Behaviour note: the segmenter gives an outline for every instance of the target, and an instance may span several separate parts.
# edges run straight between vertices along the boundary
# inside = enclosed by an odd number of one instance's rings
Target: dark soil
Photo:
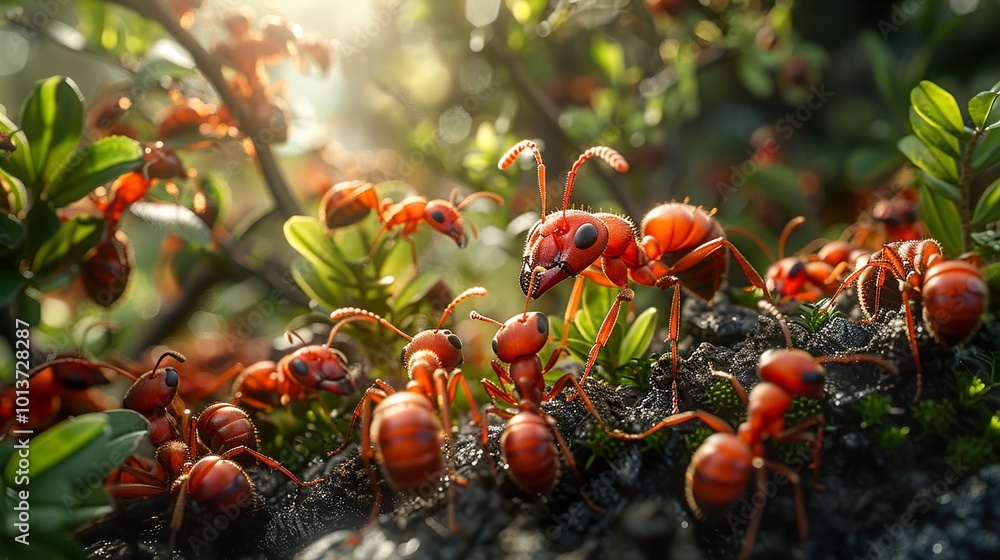
[[[178,538],[175,558],[435,558],[602,558],[729,558],[737,556],[747,526],[752,493],[720,524],[697,522],[684,500],[684,474],[690,455],[684,438],[704,429],[700,422],[688,422],[642,444],[619,444],[594,457],[595,423],[578,400],[567,404],[563,397],[544,406],[555,419],[581,465],[594,460],[581,474],[582,490],[606,512],[599,513],[586,504],[573,477],[564,469],[559,486],[547,497],[526,496],[501,470],[492,471],[472,427],[463,424],[457,437],[455,458],[459,473],[469,481],[455,490],[459,535],[448,531],[446,493],[435,490],[425,497],[401,496],[383,483],[384,502],[378,523],[357,535],[367,521],[373,498],[368,475],[361,462],[356,442],[332,459],[316,458],[304,475],[325,477],[321,485],[300,489],[265,468],[249,468],[260,497],[254,520],[232,522],[220,532],[212,530],[210,516],[189,515]],[[995,455],[978,471],[958,457],[946,458],[947,437],[906,437],[890,451],[872,427],[863,428],[860,401],[875,391],[892,398],[886,422],[911,414],[916,382],[902,316],[890,311],[868,326],[837,317],[816,335],[793,323],[794,345],[815,355],[873,353],[890,359],[901,368],[898,378],[869,363],[827,364],[826,398],[820,403],[826,424],[819,470],[807,468],[812,456],[807,445],[769,449],[773,458],[797,467],[802,478],[810,532],[807,548],[809,558],[1000,558],[1000,466]],[[776,321],[722,301],[709,308],[688,299],[679,373],[681,410],[709,409],[736,426],[742,420],[740,409],[716,410],[706,404],[706,394],[718,381],[708,365],[734,375],[749,391],[758,380],[754,369],[761,352],[785,345]],[[166,552],[168,499],[130,505],[80,535],[95,558],[171,557]],[[671,407],[670,360],[666,354],[654,365],[650,390],[624,387],[615,391],[592,377],[587,384],[588,394],[609,426],[636,433],[668,415]],[[957,374],[976,353],[1000,348],[1000,327],[990,322],[961,350],[941,349],[922,328],[917,334],[924,367],[923,400],[954,398]],[[768,499],[753,554],[755,558],[801,558],[792,486],[783,478],[767,486]],[[499,424],[491,427],[489,452],[499,465]]]

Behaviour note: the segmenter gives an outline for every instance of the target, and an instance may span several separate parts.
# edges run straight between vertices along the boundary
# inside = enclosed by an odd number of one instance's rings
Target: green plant
[[[791,319],[792,321],[805,327],[812,333],[818,333],[831,320],[836,317],[843,317],[844,315],[841,311],[835,308],[823,309],[829,301],[828,297],[814,303],[805,302],[800,304],[800,315]]]

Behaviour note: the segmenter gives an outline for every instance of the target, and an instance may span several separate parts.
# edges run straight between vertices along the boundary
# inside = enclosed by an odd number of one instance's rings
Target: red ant
[[[272,361],[262,361],[245,368],[233,385],[234,404],[243,403],[260,410],[272,410],[279,405],[283,406],[294,400],[304,400],[315,395],[320,391],[326,391],[339,395],[350,395],[356,390],[356,378],[346,369],[347,357],[340,351],[331,347],[336,334],[344,323],[365,318],[351,317],[338,322],[331,330],[325,345],[305,345],[283,357],[276,364]],[[287,339],[292,340],[292,332],[286,332]],[[276,395],[279,403],[273,402]]]
[[[247,455],[281,472],[299,486],[310,486],[321,483],[323,479],[303,482],[273,459],[257,451],[257,432],[246,413],[234,406],[224,403],[217,403],[207,408],[198,418],[192,418],[189,410],[184,411],[182,430],[174,432],[173,437],[159,444],[155,453],[156,463],[153,471],[144,471],[132,465],[144,463],[140,461],[120,467],[109,486],[109,494],[117,499],[144,498],[175,492],[178,496],[171,518],[171,541],[169,545],[173,551],[173,540],[181,526],[185,501],[188,496],[214,514],[230,514],[234,511],[247,512],[244,508],[253,505],[253,485],[239,464],[231,460],[240,455]],[[210,455],[200,456],[199,451],[203,445],[210,451]]]
[[[515,412],[488,405],[483,412],[481,443],[485,449],[488,442],[489,415],[495,415],[507,421],[500,439],[502,457],[509,467],[510,476],[519,487],[532,494],[546,494],[554,488],[558,477],[557,441],[567,465],[580,484],[579,476],[573,459],[554,419],[541,408],[542,403],[550,400],[561,393],[567,384],[573,384],[588,410],[606,430],[604,423],[574,376],[568,373],[559,378],[550,390],[546,391],[543,377],[554,365],[561,351],[557,349],[543,368],[538,354],[549,340],[549,322],[546,314],[535,312],[518,314],[503,323],[471,311],[470,318],[494,324],[500,327],[493,340],[492,347],[499,361],[510,364],[508,370],[495,360],[490,362],[502,385],[497,385],[486,379],[480,380],[492,401],[498,399],[519,409]],[[604,512],[583,494],[584,499],[595,511]],[[513,385],[514,393],[507,389],[505,385]]]
[[[108,307],[118,301],[125,292],[134,262],[134,254],[129,239],[122,230],[112,230],[88,253],[80,264],[80,275],[84,288],[91,300],[104,307]]]
[[[809,302],[814,302],[822,297],[828,297],[834,293],[839,285],[839,280],[843,273],[854,265],[858,260],[867,256],[869,252],[856,248],[846,241],[832,241],[822,246],[817,252],[796,256],[784,257],[785,244],[792,230],[805,222],[805,217],[799,216],[788,222],[779,237],[778,258],[768,269],[765,275],[767,292],[780,296],[781,303],[791,300]]]
[[[374,456],[387,480],[398,491],[415,491],[438,482],[445,473],[452,482],[464,484],[464,479],[458,476],[454,467],[450,411],[458,385],[462,386],[476,423],[480,421],[469,386],[458,368],[463,361],[462,340],[450,331],[440,329],[446,318],[460,302],[470,297],[487,295],[485,288],[473,287],[458,295],[444,310],[436,329],[423,331],[412,337],[403,332],[383,318],[369,311],[356,308],[335,309],[330,318],[335,321],[348,317],[359,316],[375,321],[409,341],[402,351],[401,360],[409,378],[405,391],[395,392],[391,386],[378,378],[365,393],[354,412],[343,443],[327,455],[335,455],[346,447],[351,432],[358,419],[362,419],[361,458],[370,475],[375,499],[369,525],[375,522],[382,498],[372,461]],[[448,484],[449,524],[453,532],[459,531],[454,511],[454,484]]]
[[[923,319],[931,335],[944,346],[950,347],[965,341],[974,333],[986,308],[987,289],[982,277],[978,255],[968,254],[956,259],[946,259],[938,242],[932,239],[887,243],[847,277],[823,309],[828,309],[839,295],[849,286],[856,283],[859,303],[865,315],[865,322],[872,322],[876,318],[884,296],[895,297],[898,292],[907,322],[907,332],[913,354],[917,376],[917,390],[913,400],[918,401],[922,391],[922,368],[917,345],[911,301],[923,301]],[[887,283],[890,277],[897,281],[897,287]]]
[[[534,141],[523,140],[511,148],[501,159],[498,165],[501,170],[511,165],[522,151],[530,150],[535,157],[542,205],[541,217],[530,230],[525,243],[520,281],[522,289],[528,298],[537,298],[566,278],[578,275],[566,313],[562,347],[567,345],[568,329],[580,300],[583,279],[587,276],[601,285],[619,288],[619,293],[602,323],[588,357],[581,383],[585,380],[597,359],[597,353],[610,337],[622,302],[633,300],[634,293],[629,287],[629,282],[666,289],[674,287],[667,341],[671,343],[674,409],[678,410],[677,379],[677,343],[680,313],[680,286],[684,287],[700,298],[710,301],[717,292],[727,264],[724,252],[728,249],[753,285],[765,291],[765,297],[770,301],[763,280],[737,249],[727,240],[721,227],[710,212],[686,203],[673,202],[656,205],[641,221],[641,239],[631,218],[610,213],[594,213],[568,208],[578,169],[584,162],[595,156],[601,158],[619,172],[627,172],[628,164],[618,152],[605,146],[592,147],[581,154],[567,177],[562,210],[545,215],[546,189],[544,166],[541,155]]]
[[[153,445],[157,447],[177,437],[178,429],[178,422],[183,416],[186,407],[178,395],[178,386],[180,382],[180,375],[174,367],[159,368],[161,362],[168,356],[181,363],[186,361],[185,356],[173,351],[165,351],[160,357],[150,371],[136,378],[130,375],[135,380],[123,399],[123,407],[135,411],[147,418],[151,425],[150,436]]]
[[[895,373],[895,368],[883,359],[868,355],[829,356],[816,358],[801,350],[787,348],[767,350],[758,359],[757,372],[762,381],[755,386],[748,396],[739,381],[727,373],[712,372],[728,380],[747,409],[747,419],[735,432],[728,423],[714,415],[698,410],[671,415],[640,434],[626,434],[619,431],[611,432],[615,438],[627,440],[641,440],[663,428],[698,419],[717,432],[709,436],[693,454],[685,476],[687,502],[696,517],[704,521],[718,520],[724,517],[744,495],[753,469],[757,471],[757,492],[740,555],[744,559],[750,556],[767,497],[765,491],[767,470],[781,473],[794,485],[798,530],[804,551],[809,536],[799,475],[784,463],[766,459],[763,444],[768,437],[783,442],[816,442],[815,436],[804,431],[822,422],[821,418],[809,419],[786,429],[785,414],[791,406],[793,397],[822,398],[826,373],[822,363],[831,362],[871,361]]]

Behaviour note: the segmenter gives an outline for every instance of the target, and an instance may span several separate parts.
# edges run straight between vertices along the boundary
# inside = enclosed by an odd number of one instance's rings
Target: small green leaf
[[[78,262],[99,242],[104,232],[104,225],[101,219],[84,215],[75,218],[63,224],[56,234],[41,246],[35,255],[30,269],[37,276],[41,276]]]
[[[956,256],[965,252],[961,220],[955,203],[940,195],[921,183],[920,188],[919,211],[931,237],[941,242],[947,254],[951,256]]]
[[[421,273],[416,278],[402,286],[402,289],[397,296],[393,298],[392,309],[398,312],[404,309],[406,306],[414,304],[425,298],[430,290],[440,281],[444,278],[440,273]]]
[[[642,357],[651,343],[656,324],[657,312],[656,308],[650,307],[637,317],[635,319],[623,338],[617,366],[622,366],[631,360]]]
[[[872,31],[867,31],[862,38],[877,87],[885,102],[891,106],[896,106],[901,100],[896,90],[897,78],[894,71],[898,66],[896,58],[885,42]]]
[[[909,112],[909,120],[914,133],[919,138],[927,145],[933,147],[947,155],[957,159],[961,157],[961,153],[958,138],[933,125],[927,121],[911,106]]]
[[[28,205],[27,192],[22,181],[11,174],[5,169],[0,166],[0,196],[7,197],[10,203],[10,210],[16,214],[21,212]]]
[[[988,186],[980,198],[976,205],[971,223],[977,226],[993,221],[1000,220],[1000,178]]]
[[[31,184],[34,178],[34,173],[31,163],[31,150],[24,132],[17,126],[4,114],[0,111],[0,131],[11,139],[16,148],[14,152],[9,154],[9,157],[0,157],[0,168],[19,180],[22,185]]]
[[[205,196],[207,204],[214,209],[215,220],[208,226],[213,228],[216,224],[224,222],[227,213],[231,205],[232,195],[229,182],[226,176],[218,172],[214,171],[209,173],[201,179],[200,186],[202,191]]]
[[[9,248],[15,247],[24,239],[25,235],[26,229],[22,221],[15,215],[10,212],[5,215],[0,214],[0,244]]]
[[[979,93],[969,101],[968,110],[974,125],[979,131],[991,125],[1000,120],[1000,113],[993,118],[990,118],[998,97],[1000,94],[992,91],[988,91]]]
[[[945,181],[958,181],[958,170],[954,160],[924,143],[914,135],[908,135],[900,140],[897,145],[900,151],[916,166],[931,175]]]
[[[103,415],[89,414],[59,423],[36,437],[30,444],[30,466],[27,474],[29,479],[35,479],[57,464],[69,457],[96,439],[108,428],[108,420]],[[18,477],[18,461],[13,456],[4,468],[4,480],[9,487],[19,488],[25,484],[16,484]]]
[[[150,61],[142,65],[134,75],[132,82],[137,89],[151,89],[160,87],[164,78],[167,77],[177,79],[181,79],[198,74],[195,70],[188,66],[184,66],[172,61],[166,59],[158,58]]]
[[[736,62],[737,72],[741,82],[754,96],[762,99],[768,97],[773,93],[774,87],[774,82],[769,72],[755,59],[744,54],[738,57]]]
[[[28,283],[28,280],[21,275],[18,271],[6,268],[0,268],[0,306],[5,306],[11,303],[14,299]]]
[[[988,168],[1000,162],[1000,129],[994,129],[984,134],[975,149],[972,160],[972,165],[975,170],[980,170]]]
[[[960,192],[957,186],[955,185],[932,176],[923,171],[918,171],[919,175],[923,181],[927,184],[927,186],[940,195],[957,202],[960,198]]]
[[[322,268],[328,272],[320,273],[314,264],[302,256],[294,260],[291,266],[291,273],[297,284],[309,297],[317,301],[327,309],[331,310],[341,306],[345,300],[342,289],[336,282],[332,281],[328,269]]]
[[[21,125],[31,148],[32,177],[37,186],[51,183],[61,171],[63,165],[75,149],[81,137],[84,119],[84,101],[76,84],[68,78],[55,76],[39,82],[22,107],[21,114]]]
[[[128,172],[138,170],[143,165],[143,151],[137,141],[123,136],[112,136],[100,139],[85,147],[72,158],[55,181],[51,184],[44,197],[52,203],[54,207],[58,208],[76,201],[88,194],[97,187],[105,184]]]
[[[925,80],[920,82],[918,86],[911,90],[911,102],[916,111],[929,122],[942,129],[956,136],[961,136],[964,131],[964,124],[960,108],[954,97],[948,92],[932,82]]]
[[[185,240],[200,246],[208,246],[212,240],[212,233],[201,219],[189,209],[178,205],[146,202],[137,202],[128,207],[131,212],[154,228],[163,232],[177,235]]]
[[[982,268],[981,272],[984,280],[991,288],[996,289],[1000,288],[1000,262],[990,264]]]
[[[345,270],[345,266],[339,248],[326,233],[323,227],[316,218],[303,216],[293,216],[286,221],[283,227],[286,239],[293,248],[318,267],[334,272],[339,272],[346,277],[349,271]]]

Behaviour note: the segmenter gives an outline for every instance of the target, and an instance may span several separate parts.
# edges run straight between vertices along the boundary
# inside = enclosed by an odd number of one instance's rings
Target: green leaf
[[[74,151],[81,137],[84,119],[84,107],[83,98],[76,84],[68,78],[56,76],[39,82],[22,107],[21,114],[21,125],[31,148],[32,177],[36,187],[51,183],[59,174],[64,163]]]
[[[954,160],[922,142],[919,138],[913,135],[908,135],[900,140],[897,145],[900,151],[916,166],[931,175],[945,181],[958,182],[958,170]]]
[[[316,218],[303,216],[293,216],[286,221],[283,228],[287,240],[292,247],[316,266],[334,272],[341,272],[343,277],[348,275],[339,248],[326,233],[323,227]]]
[[[4,168],[0,167],[0,195],[7,197],[10,203],[10,210],[16,214],[21,212],[27,205],[28,201],[27,196],[27,192],[22,181],[14,176]],[[4,161],[1,156],[0,161]]]
[[[48,203],[40,202],[31,207],[25,220],[27,228],[27,239],[24,254],[29,255],[35,254],[43,244],[50,240],[62,226],[62,222]]]
[[[961,220],[955,203],[942,196],[929,188],[922,181],[920,188],[919,211],[931,237],[941,242],[947,254],[951,256],[956,256],[965,252]]]
[[[890,145],[877,145],[858,148],[849,153],[846,160],[846,172],[851,184],[864,184],[873,182],[878,178],[899,167],[902,161],[898,150]]]
[[[994,289],[1000,288],[1000,262],[990,264],[982,268],[981,272],[984,280],[987,284],[989,286]]]
[[[657,312],[656,308],[650,307],[637,317],[627,331],[623,339],[617,365],[622,366],[631,360],[642,357],[651,343],[656,324]]]
[[[33,182],[34,174],[31,163],[31,150],[24,132],[17,126],[4,114],[0,111],[0,131],[11,139],[17,149],[7,157],[0,157],[0,168],[19,180],[23,185]]]
[[[342,289],[336,282],[330,281],[329,272],[320,273],[312,262],[303,257],[293,260],[291,267],[291,273],[297,284],[309,297],[315,300],[330,310],[340,307],[346,301],[342,293]]]
[[[184,66],[172,61],[166,59],[158,58],[150,61],[142,65],[133,77],[133,83],[137,89],[151,89],[160,87],[164,78],[167,77],[177,79],[181,79],[198,74],[195,70],[188,66]]]
[[[147,202],[138,202],[131,205],[128,209],[135,215],[154,228],[163,232],[177,235],[183,239],[200,246],[208,246],[212,240],[212,234],[204,222],[190,209],[174,204],[163,204]]]
[[[991,119],[991,114],[996,103],[998,96],[1000,96],[997,92],[989,91],[979,93],[968,102],[968,111],[977,130],[981,130],[991,125],[1000,120],[1000,114],[995,118]]]
[[[26,229],[22,221],[15,215],[10,212],[5,215],[0,215],[0,245],[12,248],[21,243],[25,236]]]
[[[218,172],[214,171],[209,173],[201,179],[200,186],[209,207],[214,208],[214,212],[215,218],[209,226],[211,228],[217,224],[224,220],[231,205],[232,195],[229,182],[226,176]]]
[[[41,276],[78,262],[99,242],[104,233],[104,225],[101,219],[84,215],[75,218],[63,224],[53,237],[43,244],[34,257],[30,270],[37,276]]]
[[[100,139],[84,148],[72,158],[59,176],[49,187],[44,198],[49,200],[56,209],[76,201],[88,194],[97,187],[105,184],[128,172],[138,170],[143,165],[143,150],[137,141],[123,136],[113,136]]]
[[[993,221],[1000,220],[1000,179],[997,179],[985,190],[976,205],[971,222],[974,225],[978,226]]]
[[[869,60],[876,85],[884,100],[889,106],[896,106],[901,100],[896,89],[897,78],[894,71],[898,66],[896,58],[885,42],[872,31],[867,31],[862,38],[863,43]]]
[[[961,158],[961,153],[958,138],[933,125],[927,121],[911,106],[909,112],[909,118],[914,134],[926,144],[933,147],[947,155],[957,159]]]
[[[948,92],[932,82],[925,80],[919,83],[911,92],[911,102],[916,111],[929,122],[942,129],[956,136],[961,136],[964,131],[964,124],[960,108],[954,97]]]
[[[773,93],[774,85],[771,75],[757,60],[744,54],[737,58],[736,65],[738,75],[741,81],[748,91],[756,97],[763,99],[768,97]]]
[[[443,279],[442,275],[438,273],[421,273],[413,280],[403,285],[402,289],[394,299],[391,305],[393,310],[397,312],[401,311],[407,306],[418,302],[426,297],[428,293],[437,283]]]
[[[957,202],[960,198],[960,192],[957,186],[948,182],[936,178],[923,171],[919,171],[919,175],[926,184],[930,188],[940,195]]]
[[[28,283],[28,280],[21,275],[18,271],[6,268],[0,268],[0,306],[5,306],[11,303],[14,299]]]
[[[27,474],[30,479],[36,479],[55,465],[61,462],[98,438],[108,427],[108,419],[100,414],[88,414],[62,422],[45,431],[33,440],[30,445],[30,466]],[[4,481],[9,487],[20,488],[25,484],[18,484],[18,461],[13,457],[4,468]]]
[[[972,160],[972,165],[975,170],[980,170],[988,168],[1000,162],[1000,129],[994,129],[984,134],[975,149]]]

